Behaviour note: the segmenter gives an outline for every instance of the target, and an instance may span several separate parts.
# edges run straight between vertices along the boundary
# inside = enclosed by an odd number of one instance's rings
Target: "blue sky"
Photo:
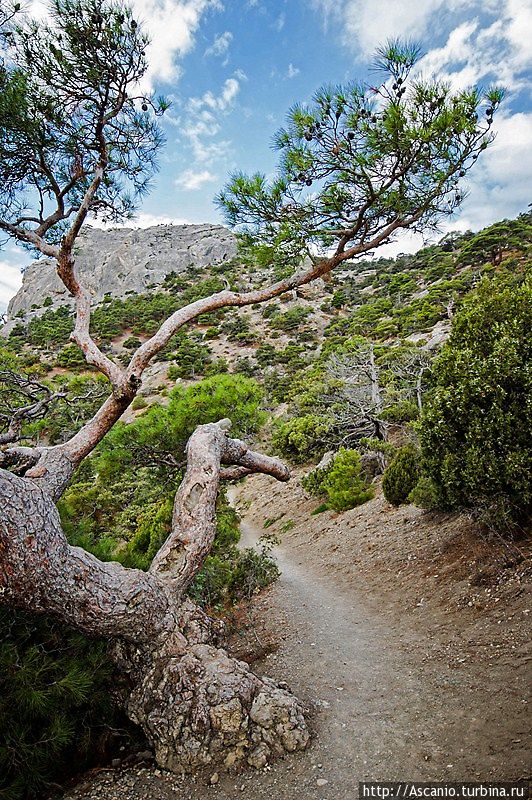
[[[495,122],[499,137],[467,180],[469,195],[455,219],[446,222],[443,229],[477,229],[505,216],[511,217],[528,207],[532,182],[532,98],[530,78],[532,62],[532,4],[526,0],[337,0],[133,0],[136,17],[144,21],[153,39],[148,54],[151,66],[146,84],[172,99],[172,108],[162,123],[168,140],[160,158],[161,168],[150,196],[146,199],[135,223],[143,226],[165,222],[220,222],[220,217],[211,200],[232,170],[273,172],[276,164],[270,141],[292,103],[308,99],[321,84],[375,78],[367,71],[375,46],[390,36],[410,36],[419,41],[425,54],[420,66],[424,73],[444,74],[457,88],[477,83],[501,82],[511,90]],[[0,254],[0,304],[5,303],[20,285],[20,267],[28,262],[27,254],[8,244]],[[387,252],[417,249],[423,239],[406,235]],[[37,15],[45,14],[43,0],[32,0],[31,9]]]

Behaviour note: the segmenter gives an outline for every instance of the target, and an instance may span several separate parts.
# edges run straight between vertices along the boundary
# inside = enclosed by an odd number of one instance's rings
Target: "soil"
[[[529,539],[510,545],[500,540],[489,541],[467,517],[431,515],[409,506],[392,510],[378,490],[374,500],[341,515],[329,511],[312,515],[319,501],[306,497],[296,477],[287,485],[276,485],[263,476],[253,476],[233,492],[233,500],[243,515],[243,546],[254,544],[265,531],[282,539],[274,552],[283,575],[277,583],[238,612],[230,644],[231,652],[253,663],[254,670],[285,682],[307,705],[314,738],[308,750],[262,769],[233,775],[206,773],[193,778],[170,775],[152,767],[121,768],[90,775],[65,797],[69,800],[196,800],[207,797],[224,800],[242,797],[287,800],[353,800],[360,780],[515,780],[529,777],[529,608]]]

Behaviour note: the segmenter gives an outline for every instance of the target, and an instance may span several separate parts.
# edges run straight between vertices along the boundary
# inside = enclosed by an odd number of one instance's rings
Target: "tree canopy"
[[[375,59],[376,77],[382,76],[382,81],[373,86],[356,83],[320,88],[310,104],[296,104],[288,114],[287,125],[278,132],[273,143],[280,155],[277,175],[270,181],[261,172],[248,176],[238,171],[217,199],[229,223],[240,227],[247,244],[256,243],[261,257],[273,259],[287,267],[296,265],[304,255],[332,255],[332,264],[356,256],[389,240],[397,230],[406,227],[423,232],[457,209],[465,195],[459,183],[494,138],[491,122],[505,92],[494,86],[483,92],[477,87],[455,92],[442,80],[421,78],[414,70],[420,54],[416,45],[391,40],[377,51]]]
[[[0,72],[1,95],[0,104],[0,228],[23,242],[38,246],[41,240],[57,243],[66,230],[67,222],[76,215],[88,190],[93,186],[87,209],[107,220],[118,221],[130,215],[138,198],[146,192],[157,165],[156,154],[163,138],[155,117],[166,108],[166,102],[139,94],[138,86],[147,68],[145,53],[147,39],[128,7],[119,3],[90,0],[52,0],[47,23],[26,18],[18,24],[18,13],[4,24],[4,62]]]

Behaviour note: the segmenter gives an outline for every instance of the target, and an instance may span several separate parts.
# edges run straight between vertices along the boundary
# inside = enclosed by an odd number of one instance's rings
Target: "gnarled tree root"
[[[143,728],[155,750],[158,765],[175,772],[190,772],[207,765],[228,768],[245,763],[260,769],[274,757],[306,747],[310,737],[301,706],[295,697],[267,678],[254,675],[245,663],[232,658],[223,650],[208,644],[200,643],[190,646],[182,657],[157,658],[145,673],[127,702],[127,714]]]

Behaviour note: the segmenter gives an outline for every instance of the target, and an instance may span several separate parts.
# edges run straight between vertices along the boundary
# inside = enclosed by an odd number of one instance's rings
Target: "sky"
[[[235,169],[274,175],[277,157],[271,146],[274,133],[284,122],[287,111],[296,102],[308,101],[319,86],[357,80],[375,81],[368,69],[375,48],[389,37],[410,37],[418,41],[424,54],[418,68],[426,75],[436,74],[449,80],[455,88],[502,83],[509,92],[495,119],[496,140],[465,180],[468,195],[459,212],[442,225],[442,234],[450,230],[476,230],[499,219],[525,211],[532,200],[532,82],[532,2],[526,0],[132,0],[134,12],[150,33],[148,87],[167,96],[173,104],[161,122],[168,140],[160,155],[160,171],[133,224],[144,227],[157,223],[219,222],[223,220],[212,199]],[[21,269],[29,262],[28,254],[11,242],[0,250],[0,311],[21,285]],[[406,234],[397,242],[379,250],[379,255],[416,250],[423,244],[422,237]],[[30,11],[39,17],[46,13],[44,0],[29,0]]]

